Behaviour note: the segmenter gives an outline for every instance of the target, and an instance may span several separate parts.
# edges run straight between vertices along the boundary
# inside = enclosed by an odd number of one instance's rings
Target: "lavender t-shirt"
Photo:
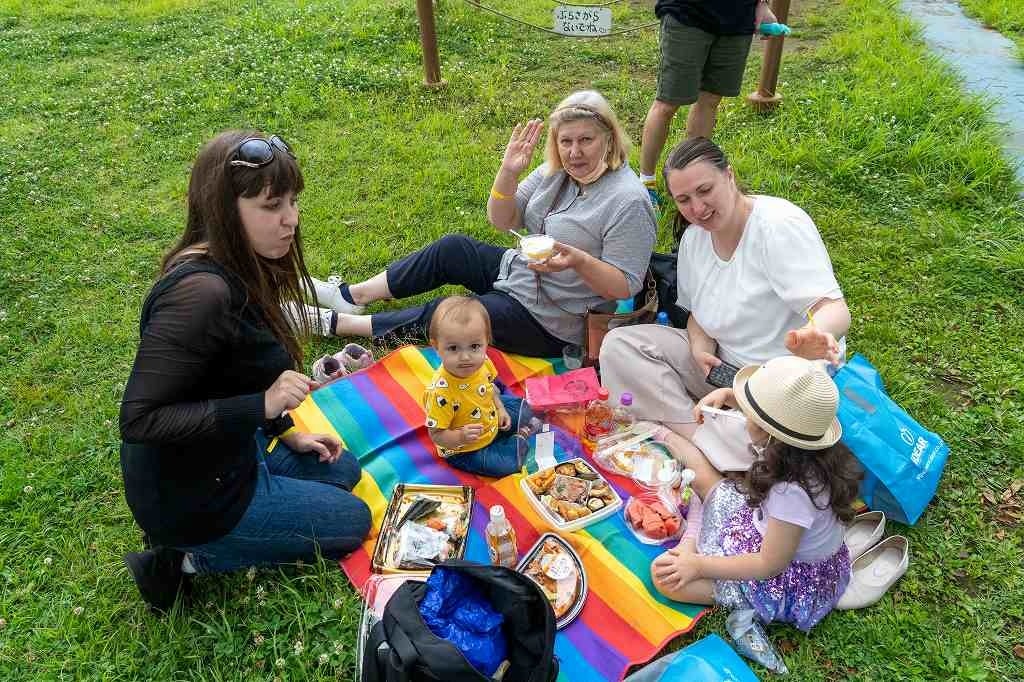
[[[817,507],[801,485],[794,483],[782,482],[773,485],[761,506],[761,513],[755,510],[753,516],[754,526],[763,537],[769,517],[802,527],[805,530],[793,560],[812,563],[826,558],[838,551],[843,541],[844,533],[843,526],[828,504],[829,495],[827,489],[817,496]]]

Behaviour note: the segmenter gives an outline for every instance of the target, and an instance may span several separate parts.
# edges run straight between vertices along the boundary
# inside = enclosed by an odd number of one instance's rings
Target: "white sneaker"
[[[886,519],[884,512],[880,511],[870,511],[856,516],[850,526],[845,532],[844,539],[849,551],[851,560],[855,560],[883,538]]]
[[[339,313],[359,315],[364,314],[365,306],[357,305],[344,299],[340,291],[340,285],[345,284],[339,276],[333,275],[328,277],[326,283],[312,277],[316,293],[316,298],[320,305],[326,306]]]
[[[895,535],[884,539],[855,560],[851,567],[851,576],[849,584],[837,603],[836,609],[845,610],[863,608],[876,603],[896,581],[906,573],[909,565],[909,542],[904,536]]]
[[[330,337],[335,336],[337,314],[334,310],[327,308],[321,308],[304,304],[289,302],[283,306],[285,314],[296,331],[302,332],[304,328],[300,321],[305,320],[311,333],[319,336]]]

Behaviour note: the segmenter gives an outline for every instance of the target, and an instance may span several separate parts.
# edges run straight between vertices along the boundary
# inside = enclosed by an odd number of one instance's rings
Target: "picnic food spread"
[[[582,562],[571,546],[556,535],[548,533],[543,535],[524,558],[517,569],[536,583],[549,601],[555,614],[557,627],[562,628],[571,621],[581,609],[586,596],[587,584]]]
[[[525,478],[524,485],[529,492],[528,499],[560,530],[574,530],[582,525],[574,522],[596,520],[603,518],[621,504],[621,500],[616,493],[597,471],[582,459],[575,459],[539,471]]]
[[[395,490],[385,515],[381,536],[378,540],[373,562],[374,572],[427,572],[437,563],[452,558],[461,558],[464,553],[472,506],[473,490],[462,486],[422,485],[399,484]]]

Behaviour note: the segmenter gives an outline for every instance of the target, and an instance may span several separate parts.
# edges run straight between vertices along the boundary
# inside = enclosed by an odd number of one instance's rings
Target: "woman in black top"
[[[158,610],[172,606],[185,573],[225,572],[257,564],[289,562],[314,557],[318,546],[323,555],[336,559],[358,547],[370,529],[370,515],[366,504],[349,492],[362,475],[358,463],[333,435],[298,433],[283,412],[295,408],[318,383],[293,370],[302,364],[302,353],[282,304],[301,300],[301,290],[312,288],[302,255],[297,200],[304,183],[293,153],[277,135],[267,138],[254,131],[223,132],[203,147],[193,168],[189,187],[187,228],[176,247],[163,259],[162,275],[144,302],[140,326],[140,343],[121,407],[122,467],[128,505],[153,548],[124,558],[144,599]]]

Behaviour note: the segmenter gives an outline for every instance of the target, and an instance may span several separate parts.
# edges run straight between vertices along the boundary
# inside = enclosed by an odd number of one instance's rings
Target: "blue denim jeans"
[[[346,451],[334,464],[321,463],[315,454],[293,452],[280,441],[270,453],[266,453],[267,439],[258,431],[254,446],[258,461],[256,489],[248,508],[234,529],[224,536],[206,544],[177,548],[191,554],[191,562],[198,573],[220,573],[233,571],[256,565],[276,564],[315,559],[317,548],[325,558],[339,559],[359,547],[370,530],[371,518],[367,504],[349,492],[362,476],[360,466],[352,454]]]
[[[494,440],[479,450],[462,453],[447,458],[447,462],[455,468],[475,474],[494,477],[503,477],[519,471],[522,465],[522,458],[526,449],[525,440],[516,432],[523,418],[528,420],[531,415],[529,406],[521,399],[512,395],[502,394],[500,398],[512,421],[511,427],[505,431],[499,431]]]

